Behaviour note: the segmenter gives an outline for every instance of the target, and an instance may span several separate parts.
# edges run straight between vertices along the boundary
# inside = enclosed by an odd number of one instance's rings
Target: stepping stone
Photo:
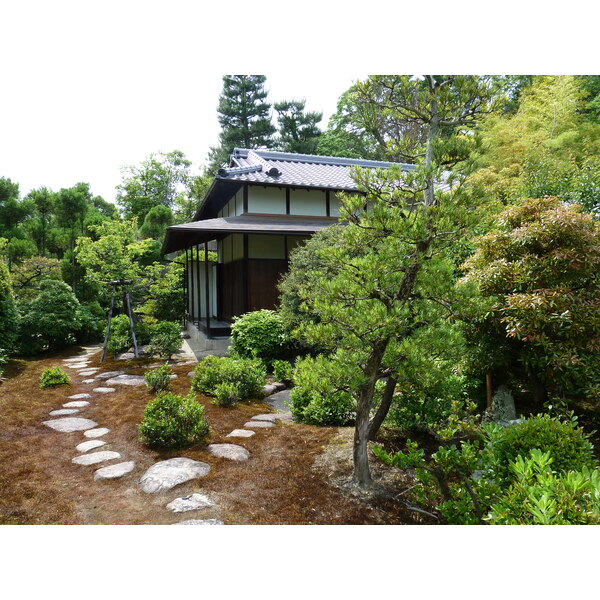
[[[244,427],[251,428],[270,428],[276,426],[272,423],[267,421],[249,421],[244,424]]]
[[[277,392],[269,397],[265,398],[265,402],[273,409],[285,413],[290,413],[289,403],[291,402],[290,398],[290,394],[291,390],[285,388],[284,390]]]
[[[117,360],[131,360],[135,358],[134,353],[132,352],[127,352],[121,354],[116,357]]]
[[[116,388],[108,387],[98,387],[93,389],[93,392],[95,392],[103,394],[114,392],[116,391]]]
[[[151,466],[140,479],[140,484],[143,491],[147,493],[154,493],[168,490],[182,483],[207,475],[210,470],[210,465],[203,462],[193,460],[188,458],[178,457],[159,462]]]
[[[94,383],[95,381],[95,379],[91,378],[93,379],[84,379],[82,382],[82,383],[87,384]]]
[[[77,374],[81,376],[88,377],[93,375],[100,369],[96,368],[92,368],[91,369],[79,370]]]
[[[250,455],[247,449],[246,449],[241,446],[233,444],[209,444],[207,449],[212,454],[218,457],[236,461],[247,461]]]
[[[222,521],[215,519],[207,519],[203,520],[191,519],[193,520],[188,520],[177,523],[171,525],[223,525]]]
[[[108,371],[110,372],[101,373],[97,375],[96,375],[95,379],[98,380],[104,380],[124,374],[124,371]]]
[[[86,355],[80,355],[82,356],[73,357],[65,359],[61,359],[66,363],[78,363],[87,362],[85,358],[83,357]]]
[[[81,362],[79,363],[75,363],[66,365],[68,368],[73,369],[84,369],[88,367],[89,367],[89,363],[85,362]]]
[[[132,386],[145,384],[145,380],[143,376],[131,375],[121,375],[108,379],[106,382],[107,385],[113,385],[117,384],[122,385],[128,385]]]
[[[275,422],[277,418],[276,414],[272,413],[273,414],[261,414],[251,417],[252,420],[260,421],[264,421]]]
[[[166,508],[174,513],[178,513],[212,507],[215,504],[206,496],[199,493],[193,493],[193,494],[183,497],[178,498],[167,504]]]
[[[88,438],[95,438],[103,436],[107,434],[110,430],[107,428],[97,428],[95,429],[90,429],[87,431],[85,431],[84,436]]]
[[[90,394],[86,393],[80,393],[78,394],[72,395],[68,397],[68,399],[73,400],[80,400],[93,397]]]
[[[59,416],[66,415],[75,414],[79,412],[79,410],[74,408],[65,408],[67,409],[62,409],[54,410],[50,412],[49,413],[50,416]]]
[[[73,458],[72,461],[73,463],[86,466],[115,459],[121,457],[120,453],[112,451],[101,451],[90,454],[86,454]]]
[[[94,476],[94,481],[100,481],[120,478],[129,473],[135,468],[135,461],[128,461],[126,462],[120,463],[101,468],[95,471]]]
[[[66,418],[56,419],[49,421],[44,421],[43,424],[58,431],[65,432],[70,432],[88,430],[97,426],[98,424],[90,419],[74,417],[64,417]]]
[[[240,429],[235,429],[225,437],[239,437],[248,438],[254,435],[255,435],[256,432],[248,430]]]
[[[84,453],[96,448],[102,446],[106,444],[106,442],[101,440],[91,440],[89,441],[83,442],[76,446],[76,450],[79,452]]]
[[[73,401],[63,404],[62,406],[67,409],[72,408],[81,408],[85,407],[89,405],[89,402],[85,401]]]
[[[189,378],[193,378],[195,376],[195,372],[193,371],[191,371],[187,373],[187,375]]]

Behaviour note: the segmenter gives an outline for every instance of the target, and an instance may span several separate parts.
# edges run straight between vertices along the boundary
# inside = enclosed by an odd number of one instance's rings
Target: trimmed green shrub
[[[14,299],[10,282],[9,271],[4,263],[0,258],[0,347],[4,348],[7,352],[12,352],[17,339],[18,327],[18,315]]]
[[[277,312],[265,309],[248,313],[234,319],[231,329],[231,349],[240,356],[244,358],[259,358],[269,363],[286,352],[290,339],[283,325],[281,317]]]
[[[8,355],[6,351],[2,348],[0,348],[0,376],[1,378],[4,373],[4,368],[8,361]]]
[[[516,460],[511,462],[510,467],[514,477],[514,482],[502,497],[493,504],[487,519],[491,524],[538,524],[551,525],[574,524],[600,524],[600,471],[584,468],[580,471],[572,471],[557,474],[552,471],[553,460],[549,453],[533,448],[527,457],[518,456]]]
[[[195,394],[191,393],[184,397],[170,392],[162,392],[146,405],[142,422],[139,426],[140,439],[150,447],[167,448],[179,448],[199,442],[209,432],[209,426],[204,414],[204,408],[196,399]]]
[[[293,368],[290,362],[283,360],[274,360],[272,363],[273,373],[276,381],[280,382],[284,382],[291,381],[293,376]]]
[[[214,389],[214,394],[215,398],[214,403],[220,406],[228,407],[236,404],[239,399],[238,391],[238,387],[235,383],[223,382],[224,383],[217,384]]]
[[[525,419],[520,423],[507,428],[497,429],[491,437],[489,448],[490,456],[489,462],[495,479],[502,485],[509,483],[514,479],[514,474],[510,469],[510,463],[515,461],[518,456],[527,457],[532,449],[538,449],[549,454],[552,459],[553,470],[559,473],[570,471],[580,471],[585,467],[593,467],[595,463],[592,444],[587,438],[583,430],[577,427],[575,423],[568,421],[562,421],[545,414]]]
[[[52,368],[45,369],[40,377],[40,387],[42,388],[53,387],[64,384],[70,384],[70,378],[67,373],[63,371],[60,367],[50,367]]]
[[[146,385],[152,392],[157,393],[162,391],[166,391],[170,388],[171,382],[171,376],[174,372],[168,367],[168,363],[158,368],[150,370],[145,373],[144,377]]]
[[[354,418],[355,402],[352,396],[345,388],[348,382],[347,374],[342,365],[335,361],[321,356],[314,358],[308,357],[297,362],[294,372],[295,387],[291,392],[291,412],[300,421],[308,424],[321,425],[346,425]]]
[[[215,395],[217,388],[220,384],[226,383],[235,385],[238,400],[244,400],[258,396],[265,382],[265,369],[263,363],[258,360],[225,357],[207,356],[197,364],[194,370],[195,374],[192,380],[192,390],[210,395]]]
[[[169,358],[180,350],[182,345],[181,328],[178,323],[166,321],[162,321],[151,327],[148,352],[151,356],[158,355],[164,357]]]
[[[94,343],[102,340],[105,332],[107,319],[105,311],[103,310],[98,301],[91,301],[84,304],[80,304],[78,312],[79,328],[75,335],[77,343],[82,344]]]
[[[117,355],[127,351],[132,345],[132,340],[130,328],[129,317],[124,314],[120,314],[113,317],[110,325],[111,329],[108,344],[108,351],[113,355]]]

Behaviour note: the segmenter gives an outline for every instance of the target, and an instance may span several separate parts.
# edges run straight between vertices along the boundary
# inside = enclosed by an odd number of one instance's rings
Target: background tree
[[[294,100],[274,103],[274,108],[277,113],[277,120],[280,129],[276,144],[279,151],[308,154],[315,154],[321,133],[318,124],[322,119],[323,112],[305,112],[306,99],[298,101]]]
[[[3,259],[2,255],[5,251],[5,247],[7,242],[6,238],[0,238],[0,348],[8,352],[13,350],[17,338],[18,322],[18,316],[12,291],[10,277],[8,269]]]
[[[25,197],[33,203],[34,209],[34,221],[35,225],[33,235],[38,247],[39,253],[43,256],[46,252],[46,242],[48,229],[51,227],[52,218],[55,211],[55,202],[54,193],[44,187],[33,190]]]
[[[276,130],[271,121],[270,111],[271,105],[265,101],[268,93],[264,87],[266,80],[265,75],[225,75],[223,79],[223,87],[218,106],[218,119],[222,129],[219,138],[219,146],[211,149],[209,156],[209,162],[208,173],[214,174],[222,164],[228,161],[230,155],[235,147],[249,148],[270,147],[273,141],[273,135]]]

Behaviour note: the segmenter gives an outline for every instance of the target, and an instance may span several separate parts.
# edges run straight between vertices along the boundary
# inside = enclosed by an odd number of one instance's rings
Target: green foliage
[[[168,227],[173,224],[174,217],[170,208],[161,204],[151,208],[146,215],[142,226],[140,229],[140,235],[145,238],[152,238],[162,242]]]
[[[265,377],[265,368],[261,361],[253,359],[242,359],[226,357],[207,356],[198,363],[194,370],[195,374],[192,380],[192,390],[210,395],[215,395],[217,387],[221,384],[225,383],[234,385],[236,389],[237,399],[244,400],[257,397],[264,385]],[[224,387],[221,393],[226,392]]]
[[[314,358],[307,357],[297,362],[293,375],[295,386],[291,392],[291,412],[300,421],[308,424],[321,425],[346,425],[354,417],[355,402],[348,390],[349,385],[348,373],[342,363],[322,356]]]
[[[81,329],[80,312],[80,304],[69,286],[61,281],[48,280],[41,283],[40,288],[40,294],[30,301],[21,303],[20,307],[21,317],[19,325],[19,352],[25,354],[36,354],[45,349],[52,351],[62,348],[74,342],[78,333]]]
[[[11,273],[11,279],[14,293],[19,300],[31,300],[39,293],[41,282],[49,279],[56,280],[61,280],[61,272],[59,260],[40,256],[35,256],[12,266]]]
[[[171,376],[173,372],[165,362],[165,365],[149,371],[145,373],[144,377],[146,385],[152,392],[156,393],[169,390],[171,383]]]
[[[204,414],[204,408],[196,399],[195,394],[191,393],[186,397],[168,392],[161,392],[151,401],[147,405],[144,411],[143,420],[139,426],[140,439],[150,447],[165,448],[180,448],[194,444],[202,440],[208,434],[209,426]]]
[[[18,325],[18,314],[13,295],[8,269],[0,257],[0,347],[9,352],[14,348],[17,339]],[[0,251],[5,245],[3,238],[0,238]]]
[[[132,345],[133,341],[131,335],[129,317],[124,314],[120,314],[113,317],[110,324],[111,329],[107,347],[109,352],[115,356],[127,351]]]
[[[287,349],[289,338],[283,324],[281,316],[277,312],[270,310],[259,310],[234,318],[231,330],[231,349],[243,358],[258,358],[264,361],[269,362],[281,356]]]
[[[77,318],[79,322],[79,326],[75,336],[77,343],[84,344],[97,342],[103,339],[107,321],[105,312],[97,301],[92,301],[84,303],[80,303],[77,314]]]
[[[239,395],[239,387],[236,383],[230,382],[223,382],[216,385],[214,389],[214,394],[215,398],[214,403],[220,406],[227,407],[235,405],[240,400]]]
[[[181,321],[184,313],[185,307],[183,292],[183,278],[184,266],[176,262],[172,262],[166,265],[154,263],[145,267],[141,286],[143,290],[143,303],[136,309],[139,313],[156,319],[160,321]]]
[[[169,358],[181,349],[182,342],[180,325],[176,322],[160,321],[151,328],[150,340],[148,352],[151,356],[156,355]]]
[[[505,485],[512,480],[514,474],[508,466],[519,457],[527,457],[532,449],[536,449],[547,452],[552,460],[553,470],[562,474],[568,471],[580,471],[585,467],[594,467],[593,447],[584,432],[571,421],[562,421],[545,414],[541,414],[524,420],[520,423],[504,429],[498,429],[492,437],[489,448],[490,454],[489,461],[494,477],[500,484]]]
[[[277,119],[279,127],[279,135],[276,142],[277,148],[282,151],[304,154],[315,154],[321,133],[318,124],[322,119],[323,114],[318,112],[305,112],[306,100],[297,101],[292,100],[274,103],[274,108],[277,113]]]
[[[54,387],[59,385],[68,384],[70,383],[70,377],[59,367],[51,367],[43,371],[40,377],[40,388]]]
[[[491,507],[487,520],[493,524],[532,524],[551,525],[600,524],[600,471],[583,468],[579,471],[571,471],[558,474],[552,471],[553,461],[550,452],[543,452],[538,449],[532,449],[527,457],[519,456],[509,464],[513,475],[513,485]]]
[[[281,382],[291,381],[293,377],[293,368],[290,362],[283,360],[273,360],[272,363],[273,373],[276,381]]]
[[[0,379],[1,379],[5,371],[5,367],[8,362],[8,354],[6,350],[2,348],[0,348]]]

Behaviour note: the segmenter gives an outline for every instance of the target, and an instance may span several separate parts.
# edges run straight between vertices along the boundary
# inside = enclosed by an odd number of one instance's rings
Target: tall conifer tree
[[[317,124],[322,120],[323,112],[305,112],[305,99],[299,101],[294,100],[275,103],[274,107],[278,114],[277,118],[279,126],[279,138],[277,144],[282,151],[298,153],[315,154],[321,133]]]

